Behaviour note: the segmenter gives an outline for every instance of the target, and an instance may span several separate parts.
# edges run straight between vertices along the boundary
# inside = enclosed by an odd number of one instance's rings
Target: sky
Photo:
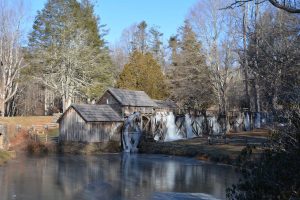
[[[117,43],[120,39],[123,30],[133,24],[145,20],[149,26],[155,25],[160,27],[160,31],[165,34],[163,37],[165,41],[172,35],[176,34],[178,27],[182,25],[189,10],[198,0],[94,0],[95,4],[95,14],[100,17],[100,24],[106,24],[109,31],[108,35],[105,38],[110,45]],[[26,32],[29,33],[32,28],[32,25],[37,11],[43,9],[46,0],[24,0],[28,11],[29,11],[28,18],[26,21]]]

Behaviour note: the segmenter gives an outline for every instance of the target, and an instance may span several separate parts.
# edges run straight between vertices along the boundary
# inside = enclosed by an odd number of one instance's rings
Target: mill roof
[[[68,108],[72,108],[71,107],[87,122],[122,122],[123,120],[120,115],[116,112],[108,105],[99,105],[79,104],[73,104]],[[62,115],[58,121],[63,117]]]
[[[155,107],[160,108],[177,108],[177,107],[176,103],[170,100],[154,100],[154,102],[158,105]]]
[[[108,91],[110,93],[116,98],[118,102],[119,102],[124,106],[128,106],[147,107],[156,107],[157,105],[144,91],[140,91],[128,90],[123,89],[109,88]]]

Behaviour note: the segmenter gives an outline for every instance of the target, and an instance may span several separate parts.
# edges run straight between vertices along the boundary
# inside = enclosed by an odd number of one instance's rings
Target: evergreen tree
[[[143,53],[136,51],[132,53],[128,63],[125,66],[123,70],[117,83],[117,87],[126,89],[137,90],[142,90],[146,92],[151,98],[158,99],[163,99],[167,97],[167,90],[165,82],[165,78],[161,71],[161,67],[160,66],[150,53],[143,54]]]
[[[144,21],[143,21],[139,23],[136,28],[137,28],[133,35],[133,40],[131,42],[132,47],[132,51],[139,51],[143,53],[149,52],[148,51],[148,40],[147,42],[148,37],[147,26],[148,26],[146,22]]]
[[[31,66],[27,72],[32,76],[54,92],[60,95],[63,100],[64,109],[66,109],[74,97],[93,98],[99,96],[106,86],[111,85],[111,73],[109,68],[112,64],[109,56],[107,47],[105,47],[104,42],[99,33],[98,18],[94,16],[92,4],[87,0],[85,0],[79,3],[75,0],[48,0],[43,10],[37,14],[33,27],[33,30],[29,37],[29,49],[28,60]]]
[[[169,40],[169,47],[171,50],[171,61],[173,66],[177,66],[178,64],[178,58],[177,60],[178,54],[178,43],[177,36],[171,36]]]
[[[172,92],[172,97],[179,103],[183,106],[189,108],[200,109],[204,109],[214,102],[214,96],[212,87],[209,78],[210,72],[206,64],[206,60],[204,55],[201,49],[201,43],[197,40],[196,35],[193,31],[188,21],[185,21],[184,26],[180,27],[179,31],[180,41],[177,41],[176,38],[171,38],[170,43],[173,49],[172,51],[173,59],[176,58],[176,60],[173,60],[173,67],[172,71],[169,76],[171,84]],[[178,43],[178,50],[176,48]]]
[[[149,42],[149,49],[151,53],[152,53],[154,57],[159,63],[163,68],[165,66],[164,57],[164,51],[162,39],[163,33],[161,33],[157,27],[151,27],[149,31],[149,37],[150,35]]]

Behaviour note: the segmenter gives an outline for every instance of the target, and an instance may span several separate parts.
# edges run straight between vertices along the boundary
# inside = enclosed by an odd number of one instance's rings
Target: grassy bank
[[[15,137],[18,133],[16,127],[19,126],[22,128],[18,131],[27,130],[33,126],[31,125],[39,125],[51,123],[53,119],[53,116],[29,116],[23,117],[19,116],[17,117],[0,117],[0,124],[6,124],[7,126],[9,138],[11,138]]]
[[[4,151],[0,150],[0,166],[9,160],[15,157],[15,153],[13,152]]]
[[[48,149],[53,149],[52,145],[47,146],[47,148],[43,148],[44,144],[35,144],[31,137],[28,133],[32,126],[49,124],[53,121],[53,116],[27,116],[25,117],[20,116],[16,117],[0,117],[0,124],[3,124],[7,126],[7,133],[9,144],[8,149],[11,151],[0,151],[0,164],[4,163],[8,160],[16,156],[17,152],[35,151],[36,149],[40,149],[37,151],[48,151]],[[54,129],[51,129],[46,132],[50,135],[47,137],[58,135],[58,128]]]
[[[255,147],[253,151],[254,156],[259,156],[262,151],[261,144],[267,141],[266,135],[268,135],[267,131],[258,130],[260,131],[255,131],[246,133],[234,134],[229,135],[225,144],[224,140],[216,140],[212,145],[208,143],[207,138],[195,138],[187,140],[182,140],[171,142],[142,142],[139,146],[140,153],[162,154],[193,157],[202,160],[210,161],[228,164],[235,164],[240,154],[244,148],[248,145],[254,146]]]

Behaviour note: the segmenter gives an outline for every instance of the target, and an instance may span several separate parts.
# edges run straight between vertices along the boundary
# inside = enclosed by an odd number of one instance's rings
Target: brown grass
[[[23,117],[17,116],[19,117],[0,117],[0,124],[6,124],[8,128],[8,134],[10,139],[16,136],[18,133],[16,129],[17,125],[21,125],[21,129],[20,131],[24,130],[26,131],[32,127],[32,125],[41,125],[49,123],[51,123],[53,118],[52,116],[29,116]]]
[[[53,116],[29,116],[23,117],[17,116],[19,117],[0,117],[0,123],[15,124],[13,125],[19,124],[23,126],[31,127],[29,126],[33,125],[42,124],[51,123],[53,118]]]
[[[27,146],[30,141],[30,139],[29,134],[25,131],[22,130],[22,131],[15,136],[13,137],[11,137],[10,142],[10,147],[8,148],[19,151],[20,150],[25,150]]]
[[[15,157],[15,153],[14,152],[4,151],[0,150],[0,166],[6,162],[10,159],[14,157]]]
[[[260,137],[270,137],[271,135],[271,131],[267,129],[255,129],[249,132],[245,132],[243,131],[244,132],[234,133],[228,133],[227,135],[228,137],[235,136],[245,136]]]
[[[231,141],[226,145],[222,139],[212,145],[209,146],[207,138],[194,138],[192,139],[175,141],[173,142],[142,142],[140,145],[140,151],[143,153],[153,153],[174,155],[181,156],[187,156],[194,157],[201,160],[206,160],[217,162],[230,164],[234,164],[241,152],[247,145],[243,141],[235,143]],[[236,136],[242,136],[248,138],[260,138],[269,136],[269,131],[261,129],[259,130],[255,130],[251,132],[233,133],[229,135],[229,138],[233,138]],[[259,156],[263,149],[258,145],[253,151],[254,156]]]

